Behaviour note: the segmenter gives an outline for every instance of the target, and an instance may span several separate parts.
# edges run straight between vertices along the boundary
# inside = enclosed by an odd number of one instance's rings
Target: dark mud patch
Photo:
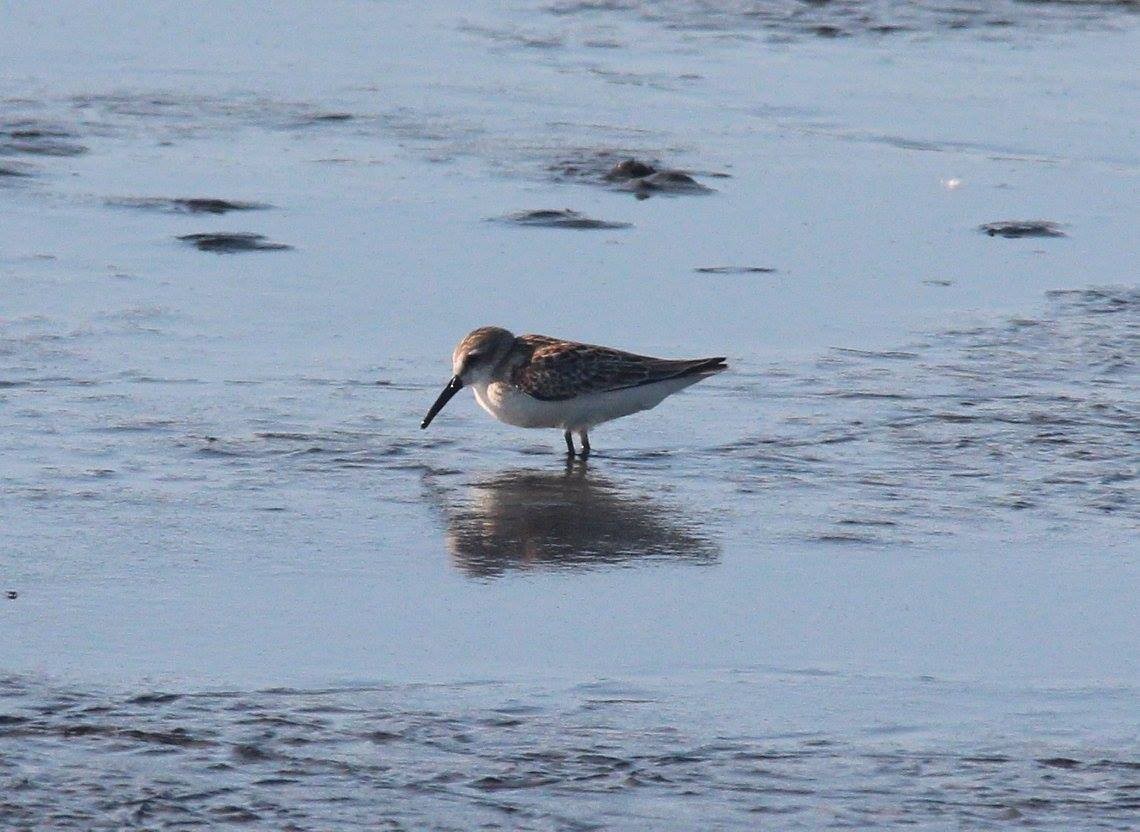
[[[662,170],[643,177],[629,179],[619,185],[619,189],[630,191],[639,199],[644,199],[657,194],[686,195],[701,195],[714,193],[714,189],[700,183],[686,172],[677,170]]]
[[[639,156],[623,151],[599,150],[584,150],[566,156],[548,165],[547,170],[558,181],[576,181],[631,192],[642,199],[658,193],[675,194],[707,194],[715,191],[697,181],[696,175],[718,178],[729,178],[730,174],[718,172],[695,172],[667,167],[656,158]]]
[[[629,158],[620,162],[607,172],[603,177],[606,181],[615,182],[623,182],[648,176],[657,172],[657,167],[653,164],[633,158]]]
[[[265,203],[237,201],[213,198],[112,198],[105,201],[111,207],[122,207],[176,214],[205,214],[220,215],[235,211],[265,210],[274,207]]]
[[[1061,304],[1066,310],[1077,309],[1096,315],[1119,313],[1135,314],[1139,300],[1135,289],[1108,287],[1069,290],[1050,290],[1046,296],[1056,303]],[[1131,367],[1134,362],[1127,362]],[[1134,333],[1132,339],[1137,338]]]
[[[497,219],[502,222],[525,226],[536,227],[584,230],[611,230],[632,228],[632,224],[595,219],[569,209],[554,210],[549,208],[540,210],[524,211],[509,214]]]
[[[595,184],[609,184],[651,174],[660,168],[660,163],[657,159],[640,160],[635,158],[636,154],[630,150],[588,149],[574,149],[546,166],[547,171],[558,181],[582,181]]]
[[[1059,224],[1053,221],[1037,220],[1029,220],[1025,221],[999,221],[983,224],[977,229],[991,237],[998,236],[1009,238],[1039,237],[1050,238],[1066,237]]]
[[[0,166],[0,180],[7,178],[26,178],[32,175],[30,172],[23,168],[11,166]]]
[[[324,124],[328,124],[341,123],[353,120],[355,117],[353,114],[345,112],[326,112],[313,114],[303,118],[300,122],[300,126],[309,125],[317,126]]]
[[[87,147],[78,144],[53,140],[34,141],[30,140],[8,140],[0,139],[0,155],[22,154],[58,157],[66,157],[82,155],[87,152]]]
[[[193,245],[201,251],[220,253],[236,253],[256,251],[272,251],[291,250],[293,246],[269,241],[264,235],[241,232],[223,233],[201,233],[177,236],[179,240]]]
[[[88,148],[71,140],[76,137],[72,132],[60,126],[36,120],[0,121],[0,155],[16,155],[20,154],[63,157],[80,155],[87,152]]]
[[[694,272],[701,274],[729,275],[734,274],[770,274],[777,273],[778,269],[770,267],[746,266],[708,266],[694,268]]]
[[[549,12],[561,18],[580,15],[604,20],[603,15],[631,17],[651,22],[666,30],[714,37],[732,33],[765,32],[773,42],[793,42],[811,39],[908,37],[917,38],[952,32],[985,32],[992,38],[995,31],[1064,31],[1076,28],[1110,29],[1121,16],[1136,12],[1133,0],[1036,0],[1032,2],[1001,0],[971,5],[941,0],[928,0],[918,3],[893,0],[870,4],[854,0],[775,0],[765,3],[740,3],[670,2],[650,3],[609,0],[561,0],[548,7]]]

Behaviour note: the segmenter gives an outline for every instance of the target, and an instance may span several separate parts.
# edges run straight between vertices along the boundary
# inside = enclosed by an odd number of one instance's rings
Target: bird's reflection
[[[546,569],[584,569],[610,564],[630,563],[638,559],[670,559],[701,563],[714,562],[719,550],[674,511],[643,496],[635,496],[588,472],[584,464],[574,464],[561,474],[517,469],[471,485],[470,499],[448,509],[447,545],[456,566],[471,577],[496,577],[511,570]]]

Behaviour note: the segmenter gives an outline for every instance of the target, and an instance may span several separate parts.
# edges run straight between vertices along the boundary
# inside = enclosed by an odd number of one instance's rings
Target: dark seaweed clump
[[[638,160],[628,151],[617,151],[606,149],[581,148],[570,150],[562,157],[546,167],[557,181],[580,181],[596,184],[624,181],[632,177],[647,175],[657,170],[659,163],[654,160]]]
[[[88,152],[86,146],[67,140],[74,138],[74,134],[63,128],[34,120],[17,120],[0,123],[0,155],[22,154],[59,157],[76,156]]]
[[[651,175],[657,172],[657,168],[651,164],[631,157],[619,163],[607,172],[603,178],[609,181],[622,182]]]
[[[180,214],[210,214],[219,215],[234,211],[264,210],[273,207],[264,203],[238,201],[213,198],[123,198],[107,200],[109,205]]]
[[[631,191],[640,199],[644,199],[656,193],[683,194],[696,194],[709,193],[713,190],[701,184],[687,172],[674,169],[660,169],[649,163],[633,158],[629,158],[619,163],[609,170],[603,178],[609,182],[617,183],[621,189]]]
[[[235,253],[253,251],[284,250],[291,250],[293,246],[268,241],[264,235],[241,232],[220,232],[218,233],[199,233],[179,236],[178,239],[191,244],[202,251],[218,253]]]
[[[711,193],[713,189],[699,183],[690,175],[682,171],[673,170],[657,171],[647,176],[630,179],[621,185],[623,189],[632,191],[640,200],[657,193],[678,194],[704,194]]]
[[[616,153],[606,150],[583,150],[568,155],[547,167],[557,181],[576,181],[607,186],[634,193],[640,200],[655,194],[711,194],[713,190],[696,180],[695,175],[727,179],[729,174],[718,172],[700,172],[696,174],[688,171],[666,167],[657,160]]]
[[[1029,220],[1027,221],[1000,221],[988,223],[979,226],[979,230],[990,236],[1001,236],[1007,238],[1038,237],[1063,237],[1067,236],[1056,222],[1040,220]]]
[[[767,274],[776,273],[777,269],[770,267],[744,266],[711,266],[707,267],[698,267],[694,269],[695,272],[703,274]]]
[[[527,226],[574,229],[622,229],[632,227],[630,223],[605,221],[591,218],[573,210],[565,209],[558,210],[546,209],[515,212],[500,219],[504,221]]]

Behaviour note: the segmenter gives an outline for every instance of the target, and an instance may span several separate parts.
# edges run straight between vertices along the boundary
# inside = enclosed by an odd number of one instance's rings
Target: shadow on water
[[[713,564],[719,557],[719,549],[695,530],[696,524],[680,516],[674,508],[628,492],[590,471],[585,463],[572,463],[559,473],[523,469],[508,471],[472,484],[466,497],[452,502],[443,495],[447,526],[446,543],[454,564],[471,578],[497,578],[512,570],[550,569],[573,570],[628,564],[643,559],[684,561],[696,564]]]

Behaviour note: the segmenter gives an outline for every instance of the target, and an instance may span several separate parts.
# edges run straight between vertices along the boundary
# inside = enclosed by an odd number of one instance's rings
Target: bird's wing
[[[517,339],[531,351],[529,360],[514,368],[509,379],[513,385],[533,398],[550,401],[570,399],[584,394],[609,391],[639,386],[682,376],[715,372],[724,368],[724,357],[689,360],[668,360],[638,355],[610,348],[532,335],[525,335]]]

